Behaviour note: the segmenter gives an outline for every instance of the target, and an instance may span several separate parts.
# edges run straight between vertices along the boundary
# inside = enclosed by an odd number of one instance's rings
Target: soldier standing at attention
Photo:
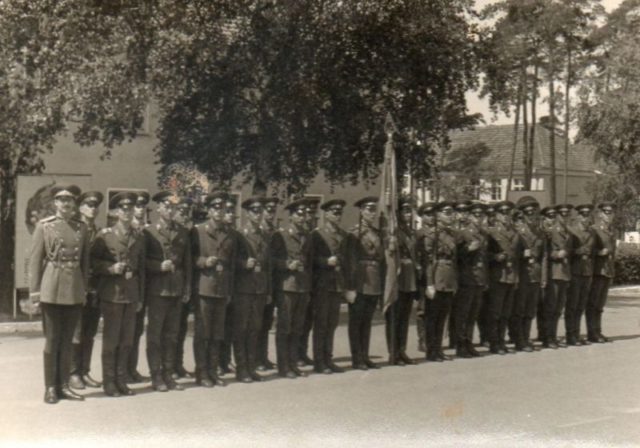
[[[307,308],[310,298],[312,275],[312,247],[306,219],[308,200],[303,198],[293,201],[285,207],[289,212],[290,225],[288,229],[276,232],[273,236],[271,247],[271,255],[274,268],[277,272],[277,282],[274,286],[274,292],[278,300],[278,315],[276,335],[278,370],[280,376],[292,379],[307,374],[298,368],[297,364],[301,337],[303,333],[304,322]]]
[[[488,323],[489,319],[489,312],[488,308],[490,299],[490,290],[488,287],[483,294],[483,298],[479,316],[477,323],[482,347],[490,348],[489,337]],[[484,204],[486,205],[484,218],[480,224],[480,226],[488,236],[489,229],[494,226],[496,221],[495,214],[496,216],[494,204]]]
[[[533,352],[533,345],[530,340],[530,336],[532,321],[536,317],[543,279],[543,262],[545,254],[545,237],[540,228],[538,209],[539,205],[537,201],[532,200],[524,202],[517,207],[523,212],[523,218],[515,227],[520,237],[523,247],[521,254],[518,286],[516,290],[512,318],[510,324],[511,332],[514,338],[516,351]]]
[[[190,286],[191,295],[187,303],[182,303],[181,307],[175,360],[173,373],[174,379],[188,377],[193,377],[192,373],[187,371],[184,366],[184,348],[188,327],[188,320],[189,314],[193,312],[194,303],[193,296],[193,291]],[[189,235],[193,226],[192,205],[191,199],[187,197],[180,197],[178,200],[175,221],[185,228]]]
[[[347,289],[348,255],[348,233],[340,227],[340,223],[346,201],[339,199],[333,199],[322,203],[321,208],[325,214],[325,225],[314,230],[311,235],[314,259],[315,308],[313,330],[314,372],[328,374],[345,372],[333,362],[333,352],[334,334],[339,322],[341,303]]]
[[[488,287],[488,267],[487,250],[488,246],[486,234],[479,225],[484,215],[485,206],[480,201],[467,204],[469,214],[463,214],[459,216],[459,227],[458,232],[461,243],[459,247],[459,284],[460,288],[456,296],[453,311],[456,315],[454,320],[455,324],[456,357],[467,358],[480,356],[473,346],[473,332],[482,303],[483,293]]]
[[[156,211],[158,215],[158,221],[144,230],[146,239],[146,260],[147,282],[146,292],[148,311],[147,344],[147,357],[152,380],[152,386],[156,391],[165,392],[170,389],[183,390],[182,386],[174,381],[173,377],[182,303],[187,303],[190,297],[192,269],[189,234],[187,230],[175,221],[177,199],[171,191],[161,191],[153,196],[153,201],[157,203]]]
[[[102,384],[92,378],[89,374],[94,341],[98,328],[100,317],[100,310],[96,292],[97,282],[96,276],[91,275],[89,281],[89,288],[87,292],[87,299],[82,311],[81,317],[75,330],[73,341],[73,354],[71,374],[69,385],[75,389],[85,389],[85,387],[99,388]],[[79,199],[79,206],[80,218],[87,228],[87,232],[90,248],[93,243],[99,229],[96,227],[95,220],[98,214],[99,207],[103,200],[102,193],[95,191],[82,193]]]
[[[112,197],[109,204],[111,209],[116,209],[117,223],[100,231],[91,249],[91,260],[93,271],[99,277],[98,292],[103,320],[103,345],[102,349],[103,389],[108,396],[135,395],[127,386],[126,381],[129,354],[134,338],[136,313],[142,308],[145,284],[145,240],[143,232],[134,228],[131,224],[133,219],[133,207],[136,199],[134,193],[122,192]]]
[[[227,307],[225,314],[225,326],[220,358],[220,370],[222,374],[228,374],[233,372],[231,365],[233,339],[234,337],[234,322],[235,314],[234,310],[235,302],[232,295],[234,291],[234,286],[232,283],[230,297],[228,298]],[[233,235],[236,240],[239,235],[237,228],[237,215],[236,211],[238,195],[233,193],[228,195],[226,202],[225,201],[224,223]]]
[[[257,371],[264,371],[273,369],[275,366],[269,359],[268,355],[269,343],[269,333],[273,324],[276,298],[274,297],[275,291],[273,290],[274,278],[274,272],[272,264],[270,270],[271,289],[265,305],[261,326],[258,338]],[[275,197],[265,199],[264,206],[263,220],[261,226],[267,237],[270,245],[273,234],[278,230],[282,230],[276,226],[276,216],[279,199]]]
[[[547,249],[549,269],[549,279],[545,296],[545,336],[544,347],[556,349],[560,346],[557,336],[558,323],[566,304],[568,288],[571,280],[571,267],[570,260],[573,255],[573,240],[567,226],[567,221],[573,206],[569,204],[562,204],[554,207],[557,213],[555,222],[551,227],[547,236]]]
[[[417,252],[415,232],[412,227],[413,213],[413,202],[411,198],[405,197],[400,200],[398,206],[398,218],[397,241],[394,248],[398,251],[399,264],[398,285],[398,297],[389,307],[385,313],[386,329],[385,333],[389,355],[389,365],[398,365],[403,366],[407,364],[414,365],[415,361],[407,356],[406,351],[409,323],[413,303],[417,298],[419,273],[420,267]]]
[[[501,201],[495,205],[496,211],[496,221],[494,226],[489,229],[489,244],[490,282],[488,312],[488,328],[491,353],[505,355],[508,351],[505,340],[507,326],[511,317],[514,295],[518,282],[518,264],[520,260],[522,247],[520,238],[513,226],[511,219],[511,212],[515,205],[509,201]]]
[[[589,342],[604,343],[609,341],[602,333],[602,315],[607,298],[608,290],[615,273],[615,263],[616,239],[612,227],[614,208],[613,204],[609,202],[603,202],[598,205],[598,219],[593,228],[596,234],[595,252],[594,275],[586,311],[586,317]]]
[[[351,259],[350,264],[353,276],[350,283],[356,292],[355,300],[349,298],[349,320],[348,329],[353,368],[363,370],[380,368],[369,358],[369,351],[372,322],[376,307],[384,291],[385,261],[384,247],[381,238],[380,229],[376,228],[374,223],[377,216],[378,197],[369,196],[358,200],[354,205],[360,209],[359,223],[351,233],[350,254]]]
[[[232,294],[236,243],[236,234],[224,223],[225,207],[228,197],[225,192],[213,192],[207,196],[206,202],[210,219],[206,222],[195,226],[191,233],[193,259],[199,298],[196,310],[196,320],[194,348],[196,365],[196,383],[205,387],[222,386],[227,385],[218,375],[221,347],[224,336],[225,319],[227,303]]]
[[[573,237],[573,251],[571,259],[571,281],[569,287],[565,312],[566,343],[571,346],[582,345],[580,338],[580,323],[586,307],[591,286],[594,269],[595,242],[596,236],[592,227],[591,216],[594,206],[590,204],[583,204],[576,207],[577,216],[573,224],[567,227]]]
[[[425,252],[428,256],[426,268],[425,313],[425,325],[427,340],[427,351],[426,360],[431,361],[441,362],[452,359],[445,355],[442,349],[442,342],[445,324],[451,308],[452,301],[458,289],[458,272],[457,265],[459,241],[454,227],[454,202],[444,201],[436,204],[437,222],[434,231],[426,236],[424,240]]]
[[[310,302],[307,308],[304,325],[303,333],[300,339],[300,344],[298,356],[298,365],[301,366],[314,364],[312,359],[308,356],[309,340],[314,322],[315,304],[315,288],[312,288]],[[318,211],[320,200],[317,198],[305,198],[307,201],[307,214],[306,219],[307,231],[310,233],[317,228],[318,220]]]
[[[54,186],[51,191],[53,197],[56,214],[38,222],[34,231],[29,260],[29,297],[34,306],[40,306],[43,317],[43,329],[45,337],[44,359],[45,403],[54,404],[61,398],[73,400],[85,400],[82,396],[74,392],[69,386],[72,352],[73,333],[80,318],[86,298],[89,274],[89,241],[86,225],[72,218],[76,211],[76,199],[80,194],[80,189],[74,185],[68,186]]]
[[[128,364],[128,374],[127,383],[138,383],[148,381],[150,378],[139,373],[137,369],[139,357],[140,340],[144,332],[144,328],[146,311],[146,305],[145,298],[142,297],[143,303],[142,307],[136,314],[133,345],[130,352]],[[147,207],[150,201],[150,194],[144,191],[135,192],[136,200],[133,209],[133,214],[132,227],[140,231],[149,225]]]
[[[416,233],[416,242],[417,252],[421,268],[418,284],[418,305],[416,311],[416,327],[418,339],[418,351],[426,352],[426,343],[424,311],[425,307],[425,296],[424,285],[426,285],[426,274],[425,267],[427,263],[428,255],[425,251],[424,239],[426,235],[432,233],[435,228],[435,202],[424,202],[418,209],[418,215],[421,220],[421,226]]]
[[[236,377],[241,382],[265,381],[256,371],[258,351],[258,334],[261,327],[265,304],[270,293],[271,283],[271,278],[269,243],[269,235],[261,228],[264,198],[252,197],[242,202],[242,208],[246,211],[248,220],[246,225],[238,235],[238,245],[236,251],[236,268],[234,300],[234,314],[233,343],[236,366]]]

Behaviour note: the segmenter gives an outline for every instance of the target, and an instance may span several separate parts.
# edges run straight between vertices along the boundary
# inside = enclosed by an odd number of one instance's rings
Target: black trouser
[[[490,337],[488,328],[489,314],[490,290],[483,291],[483,297],[477,322],[479,333],[481,343],[488,342]]]
[[[227,305],[225,316],[224,330],[224,334],[220,356],[220,367],[225,369],[230,366],[232,357],[232,349],[234,333],[234,319],[235,315],[234,308],[235,304],[233,298]]]
[[[303,333],[306,313],[310,298],[309,293],[285,292],[281,294],[278,306],[278,313],[276,333],[276,340],[278,369],[281,374],[285,374],[289,371],[291,367],[295,367],[298,359],[299,340]]]
[[[602,323],[601,325],[602,315],[606,303],[609,287],[611,282],[611,278],[602,276],[594,276],[588,301],[586,311],[586,317],[588,336],[592,338],[602,334]]]
[[[456,295],[452,313],[456,315],[454,319],[455,325],[455,335],[454,340],[458,348],[466,348],[467,345],[472,343],[474,327],[479,315],[482,304],[482,300],[485,288],[484,286],[472,285],[462,285]]]
[[[226,313],[227,299],[219,297],[213,297],[199,296],[197,305],[195,309],[194,353],[196,368],[196,374],[201,375],[208,374],[213,377],[217,377],[217,369],[219,365],[221,345],[224,337],[224,329]]]
[[[564,280],[552,280],[547,287],[544,306],[545,316],[545,342],[555,341],[557,338],[557,331],[558,323],[566,304],[569,282]]]
[[[176,351],[174,367],[176,371],[184,366],[184,346],[188,330],[188,317],[192,310],[191,302],[181,305],[180,309],[179,328],[177,338]]]
[[[507,325],[511,317],[513,305],[513,301],[515,289],[515,284],[492,282],[490,290],[488,309],[488,330],[489,340],[493,348],[504,345]]]
[[[303,331],[299,343],[299,351],[298,355],[300,359],[301,358],[308,355],[309,342],[311,333],[314,323],[314,315],[315,313],[314,302],[315,301],[311,300],[308,305],[304,320]]]
[[[313,300],[315,309],[314,313],[313,334],[313,353],[314,365],[318,368],[323,368],[332,363],[334,339],[334,334],[339,322],[340,310],[343,294],[342,292],[329,291],[321,287],[317,292]]]
[[[134,341],[136,321],[136,303],[117,303],[101,301],[100,305],[103,317],[103,338],[102,355],[103,381],[105,386],[115,380],[124,382],[130,357],[131,348]]]
[[[73,338],[73,354],[71,372],[72,374],[81,376],[89,373],[91,365],[91,360],[95,337],[97,333],[100,317],[100,309],[96,298],[91,295],[87,295],[87,302],[82,308],[81,316],[76,326]]]
[[[450,292],[436,291],[435,295],[433,299],[426,299],[425,304],[425,323],[427,350],[428,355],[442,350],[442,345],[445,323],[450,312],[454,293]]]
[[[179,297],[151,296],[147,299],[148,307],[147,348],[147,357],[150,371],[153,376],[164,374],[171,375],[174,371],[176,351],[180,320],[181,302]]]
[[[146,303],[141,310],[135,314],[134,327],[134,333],[133,340],[129,355],[128,362],[128,371],[130,375],[132,375],[137,372],[139,356],[140,341],[143,333],[144,333],[144,326],[146,311]]]
[[[369,351],[372,322],[374,314],[377,304],[380,299],[380,295],[367,295],[358,293],[353,304],[349,304],[349,316],[348,329],[350,346],[353,364],[361,364],[369,359]]]
[[[416,309],[416,329],[418,340],[419,349],[421,345],[426,347],[426,340],[424,321],[425,298],[423,292],[417,293],[420,295]]]
[[[537,340],[544,341],[545,337],[545,316],[544,305],[546,298],[548,287],[544,288],[540,288],[538,304],[536,312]]]
[[[391,304],[385,313],[385,332],[387,347],[391,360],[395,360],[401,353],[405,353],[407,344],[409,323],[413,302],[416,296],[416,292],[399,292],[396,301]]]
[[[44,379],[46,387],[58,387],[68,384],[71,370],[73,334],[82,312],[82,305],[60,305],[41,302],[40,306],[43,318],[43,332],[45,337],[44,358]]]
[[[541,288],[539,283],[520,283],[515,293],[512,317],[510,321],[510,331],[513,336],[514,341],[517,347],[522,347],[529,343],[532,321],[536,316]]]
[[[239,293],[234,298],[235,302],[233,308],[234,315],[233,320],[234,325],[233,332],[233,344],[236,367],[236,372],[239,376],[246,375],[251,372],[254,372],[257,366],[257,351],[258,335],[262,323],[262,319],[267,296],[262,294],[253,294]]]
[[[592,276],[585,276],[573,275],[569,287],[565,311],[565,327],[567,339],[574,338],[579,340],[580,334],[580,328],[581,320],[586,308],[591,287],[592,280]]]
[[[272,302],[265,305],[263,312],[262,322],[258,338],[258,348],[257,361],[259,365],[266,365],[268,360],[269,342],[269,333],[273,325],[275,305],[275,299],[272,297]]]

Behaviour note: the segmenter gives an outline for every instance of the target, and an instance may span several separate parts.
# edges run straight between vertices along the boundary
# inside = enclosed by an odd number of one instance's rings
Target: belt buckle
[[[216,271],[218,272],[222,272],[224,271],[224,267],[223,265],[218,263],[216,266]]]
[[[259,273],[261,272],[261,266],[260,264],[256,264],[254,267],[254,272]]]
[[[133,273],[131,271],[127,271],[125,274],[125,279],[130,280],[132,277],[133,279]]]

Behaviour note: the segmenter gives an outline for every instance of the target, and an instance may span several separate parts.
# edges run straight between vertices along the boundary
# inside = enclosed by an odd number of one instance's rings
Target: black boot
[[[115,355],[102,353],[103,385],[103,389],[106,395],[114,397],[119,397],[121,394],[115,383]]]
[[[160,392],[168,392],[168,388],[164,381],[164,379],[161,372],[159,371],[153,371],[152,373],[151,371],[152,383],[152,388],[157,391]]]
[[[217,367],[219,366],[220,360],[221,341],[211,341],[209,347],[208,356],[209,354],[209,365],[212,367],[208,373],[210,378],[216,386],[222,387],[226,386],[226,382],[219,377]]]
[[[94,341],[92,339],[88,341],[85,341],[82,347],[82,378],[83,382],[87,387],[94,388],[98,388],[102,386],[102,384],[91,377],[89,374]]]
[[[115,383],[118,390],[120,391],[121,395],[130,396],[135,395],[135,392],[127,387],[127,371],[129,355],[130,349],[125,347],[121,348],[118,348],[117,352],[116,361],[116,374]]]
[[[196,369],[195,374],[195,383],[203,387],[209,388],[214,387],[214,385],[213,381],[209,378],[208,374],[200,369]]]
[[[82,390],[85,389],[85,385],[82,379],[82,344],[72,344],[72,354],[71,375],[69,379],[69,385],[74,389]]]
[[[58,397],[55,385],[56,379],[56,368],[54,360],[54,356],[45,352],[43,355],[44,361],[44,373],[45,389],[44,402],[48,404],[54,404],[58,403]]]

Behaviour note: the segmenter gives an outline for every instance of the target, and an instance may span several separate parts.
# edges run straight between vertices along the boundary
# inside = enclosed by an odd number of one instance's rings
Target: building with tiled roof
[[[513,148],[514,132],[514,125],[489,125],[467,130],[452,131],[450,135],[452,149],[473,144],[484,143],[490,150],[489,155],[481,161],[480,172],[484,174],[477,194],[480,199],[491,201],[508,199],[513,200],[523,195],[524,171],[523,125],[519,126],[511,192],[507,192],[508,180]],[[587,188],[588,183],[594,180],[596,167],[593,151],[587,146],[579,144],[570,144],[569,148],[567,194],[566,201],[574,204],[592,201]],[[533,158],[532,191],[541,203],[550,205],[550,182],[551,176],[549,136],[550,130],[538,124],[535,131]],[[556,188],[557,202],[564,202],[564,175],[565,161],[564,146],[565,142],[562,133],[557,132],[555,139]],[[426,201],[432,199],[430,192],[427,188],[423,194]]]

